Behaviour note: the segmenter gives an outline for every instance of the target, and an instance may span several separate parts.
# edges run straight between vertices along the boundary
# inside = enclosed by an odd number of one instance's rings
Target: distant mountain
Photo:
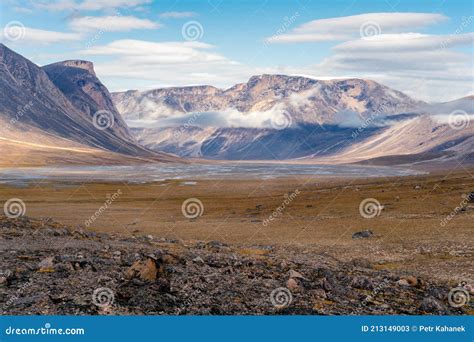
[[[327,163],[347,163],[373,160],[382,163],[413,162],[432,159],[461,158],[470,154],[474,143],[474,123],[466,122],[463,127],[451,127],[449,115],[454,112],[461,121],[466,119],[465,114],[473,113],[474,97],[468,97],[446,103],[430,104],[415,100],[402,93],[370,80],[354,79],[320,81],[308,78],[278,75],[253,76],[249,81],[224,90],[209,86],[201,86],[157,89],[146,91],[130,91],[111,94],[118,109],[132,125],[132,134],[144,145],[151,149],[165,151],[183,156],[212,159],[249,160],[279,160],[298,159],[304,161]],[[277,120],[283,116],[282,123]]]
[[[401,117],[399,113],[411,112],[428,104],[414,100],[402,93],[370,80],[354,79],[320,81],[303,77],[276,75],[253,76],[249,81],[224,90],[209,86],[204,86],[157,89],[143,92],[133,91],[111,94],[117,107],[124,117],[132,126],[132,133],[143,145],[149,148],[178,154],[185,157],[197,157],[213,159],[253,160],[264,159],[287,159],[302,158],[309,155],[334,155],[358,141],[378,132],[386,125],[383,121],[388,117],[398,121]],[[367,120],[378,123],[357,134],[357,141],[352,136],[353,130]]]
[[[341,163],[371,161],[376,164],[411,164],[429,161],[434,162],[452,161],[456,160],[460,163],[464,162],[472,164],[474,160],[474,118],[469,122],[464,115],[460,116],[456,122],[453,118],[451,124],[449,117],[437,115],[424,114],[394,123],[362,139],[358,139],[351,145],[335,154],[322,157],[318,155],[309,156],[305,158],[327,163]]]
[[[462,98],[447,102],[438,103],[430,104],[424,107],[425,111],[433,114],[449,114],[455,111],[461,111],[465,112],[469,114],[474,114],[474,95],[470,95],[472,96],[467,96]]]
[[[80,61],[68,61],[47,66],[43,69],[0,43],[0,89],[2,96],[0,103],[0,120],[3,124],[0,137],[23,147],[33,146],[39,142],[42,147],[52,143],[54,147],[63,146],[69,148],[83,148],[89,151],[96,148],[100,155],[104,151],[136,157],[158,159],[176,159],[169,156],[150,151],[140,146],[130,134],[125,123],[115,108],[107,90],[94,75],[92,64]]]
[[[247,83],[238,84],[228,89],[224,90],[209,86],[182,87],[158,89],[146,91],[130,91],[112,94],[114,102],[120,112],[126,120],[154,120],[186,113],[199,112],[221,111],[233,109],[242,113],[261,112],[275,110],[284,111],[285,115],[289,115],[293,124],[301,123],[314,124],[332,123],[336,113],[347,110],[359,113],[362,119],[373,113],[391,114],[411,111],[425,103],[413,100],[405,94],[369,80],[353,79],[321,81],[303,77],[279,75],[262,75],[251,77]]]

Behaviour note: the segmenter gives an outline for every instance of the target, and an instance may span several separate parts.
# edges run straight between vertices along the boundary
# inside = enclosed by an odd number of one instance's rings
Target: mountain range
[[[449,126],[449,113],[457,120],[466,120],[473,112],[473,96],[446,103],[430,104],[412,99],[403,93],[373,81],[360,79],[318,80],[304,77],[280,75],[261,75],[250,78],[247,83],[238,84],[225,90],[207,86],[180,87],[112,93],[113,100],[126,121],[132,126],[131,131],[141,144],[151,149],[172,153],[185,157],[239,160],[297,160],[301,162],[359,162],[372,159],[379,162],[391,162],[433,159],[466,158],[470,153],[474,137],[474,126],[468,120],[460,130]]]
[[[20,165],[33,163],[46,164],[67,161],[74,161],[84,163],[93,162],[131,160],[145,160],[172,161],[178,158],[151,151],[143,147],[132,137],[126,124],[115,108],[108,90],[96,77],[91,63],[82,61],[67,61],[40,67],[0,43],[0,88],[2,95],[0,103],[0,127],[1,151],[0,164],[11,164]]]
[[[416,162],[473,161],[474,125],[471,121],[474,100],[472,96],[445,103],[430,104],[413,99],[401,92],[370,80],[356,79],[317,80],[305,77],[281,75],[265,75],[253,76],[246,82],[224,89],[208,86],[173,87],[143,91],[131,90],[111,94],[97,77],[92,62],[77,60],[68,60],[40,67],[0,43],[0,88],[2,95],[0,103],[0,165],[37,165],[67,163],[96,164],[108,163],[123,164],[141,162],[183,162],[183,158],[200,158],[210,160],[281,160],[314,163],[349,163],[412,164]]]

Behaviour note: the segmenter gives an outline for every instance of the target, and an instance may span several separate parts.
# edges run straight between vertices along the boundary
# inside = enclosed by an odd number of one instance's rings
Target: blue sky
[[[473,1],[406,1],[398,0],[376,1],[339,0],[327,1],[233,1],[211,0],[198,1],[104,0],[2,0],[1,11],[2,41],[8,46],[40,65],[66,59],[86,59],[94,62],[97,74],[110,90],[147,89],[156,87],[207,84],[223,87],[246,81],[251,75],[265,73],[279,73],[320,78],[361,77],[373,79],[424,100],[448,100],[474,93],[473,88]]]

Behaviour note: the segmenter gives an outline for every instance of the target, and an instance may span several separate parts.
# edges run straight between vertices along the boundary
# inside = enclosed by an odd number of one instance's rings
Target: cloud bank
[[[371,13],[349,16],[314,20],[304,24],[287,33],[266,38],[268,43],[295,43],[310,42],[333,41],[346,40],[360,36],[368,36],[376,34],[405,31],[423,27],[444,21],[448,18],[440,14],[430,13]]]

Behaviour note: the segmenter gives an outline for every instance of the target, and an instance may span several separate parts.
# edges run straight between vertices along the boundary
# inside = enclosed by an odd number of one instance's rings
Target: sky
[[[112,91],[206,84],[224,88],[246,81],[252,76],[265,73],[274,74],[300,75],[317,79],[350,78],[356,77],[374,80],[401,91],[417,99],[434,102],[447,101],[474,94],[474,32],[474,6],[472,1],[340,0],[324,1],[236,0],[171,0],[1,0],[0,25],[0,39],[5,45],[40,65],[44,65],[66,59],[85,59],[93,62],[97,76]]]

